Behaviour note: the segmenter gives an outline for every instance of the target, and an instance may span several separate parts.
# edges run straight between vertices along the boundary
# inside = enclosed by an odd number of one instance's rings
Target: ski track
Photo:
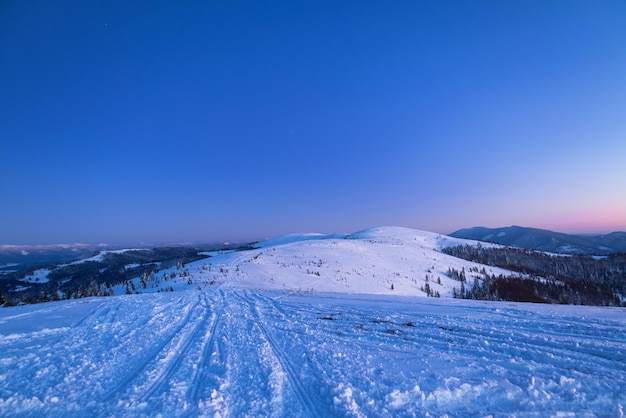
[[[143,393],[138,398],[138,402],[145,402],[153,396],[157,392],[161,393],[166,392],[167,386],[172,375],[180,369],[182,361],[190,355],[191,346],[198,343],[198,336],[200,332],[206,325],[206,317],[208,310],[208,303],[206,296],[202,295],[201,302],[203,312],[195,318],[193,322],[190,322],[191,317],[188,317],[184,326],[192,328],[191,332],[181,332],[182,328],[177,332],[176,337],[180,336],[180,343],[174,345],[166,354],[164,366],[158,373],[157,377]]]
[[[119,385],[107,393],[104,398],[108,400],[119,397],[121,392],[125,392],[135,378],[141,375],[142,371],[146,370],[146,374],[152,375],[155,370],[158,376],[150,385],[147,389],[143,390],[137,397],[139,401],[145,401],[145,398],[151,394],[155,385],[163,380],[159,377],[167,374],[173,363],[175,364],[179,357],[174,355],[173,360],[169,358],[169,361],[164,363],[164,369],[160,369],[151,364],[159,359],[162,355],[167,345],[172,343],[176,339],[186,339],[187,333],[182,330],[192,325],[191,318],[194,312],[200,304],[200,298],[192,304],[187,306],[187,312],[184,318],[179,325],[175,327],[173,331],[165,336],[166,337],[157,344],[153,345],[146,355],[135,366],[127,375],[130,378],[122,380]],[[131,389],[137,390],[137,386]],[[152,380],[148,376],[148,381]]]
[[[279,346],[276,340],[268,330],[266,326],[266,322],[262,316],[261,311],[268,311],[267,303],[252,292],[247,292],[245,298],[241,298],[243,302],[248,304],[252,319],[256,322],[262,333],[265,340],[269,343],[272,353],[276,358],[291,385],[296,393],[299,402],[303,407],[306,416],[325,416],[318,406],[321,402],[316,402],[312,397],[296,371],[296,367],[292,363],[290,359]],[[291,350],[295,352],[293,344],[296,340],[292,340]]]
[[[210,325],[203,328],[203,333],[202,338],[204,341],[200,356],[197,363],[198,365],[192,378],[192,383],[189,390],[189,398],[196,405],[204,399],[207,383],[210,380],[219,381],[218,376],[224,374],[225,369],[219,366],[218,361],[224,362],[224,357],[212,358],[220,355],[224,348],[220,349],[215,337],[218,331],[223,332],[220,328],[222,323],[221,313],[223,310],[223,292],[219,292],[220,300],[215,309],[212,315]]]
[[[135,295],[12,308],[0,311],[0,416],[92,416],[323,417],[520,416],[524,417],[567,416],[620,417],[626,402],[626,310],[606,308],[561,307],[541,305],[460,301],[431,301],[418,298],[294,293],[275,291],[235,290],[225,286],[219,289],[185,291],[169,294]],[[36,318],[51,318],[45,328]]]

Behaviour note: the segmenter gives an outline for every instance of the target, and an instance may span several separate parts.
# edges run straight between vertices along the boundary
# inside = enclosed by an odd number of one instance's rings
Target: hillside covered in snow
[[[466,281],[480,276],[479,271],[483,269],[491,274],[513,274],[508,270],[482,265],[451,256],[441,252],[441,248],[472,242],[433,233],[398,227],[379,227],[352,234],[336,235],[324,235],[308,234],[287,236],[256,243],[253,249],[242,251],[218,251],[205,253],[209,258],[155,273],[144,279],[143,283],[133,282],[133,289],[141,292],[163,290],[172,285],[175,290],[190,285],[203,288],[210,286],[242,289],[253,288],[308,292],[324,292],[362,294],[387,294],[391,295],[452,297],[455,291],[459,291],[462,283],[448,274],[451,269],[466,272]],[[121,286],[115,287],[115,294],[125,293],[126,289]]]
[[[399,227],[379,227],[351,234],[295,234],[250,244],[216,244],[200,246],[107,250],[101,250],[76,259],[0,274],[0,307],[85,297],[170,291],[211,286],[302,291],[442,297],[606,306],[626,306],[626,253],[599,257],[584,255],[565,256],[461,239]]]
[[[626,398],[626,313],[624,308],[565,306],[464,300],[451,298],[463,285],[488,274],[507,275],[513,272],[449,256],[441,250],[473,242],[410,229],[383,227],[346,235],[295,235],[268,240],[245,248],[199,252],[195,261],[161,264],[147,257],[145,266],[135,258],[116,259],[122,270],[143,271],[141,275],[108,288],[115,296],[82,298],[0,309],[0,416],[137,416],[275,417],[570,416],[622,417]],[[100,272],[108,254],[100,254],[81,261]],[[132,249],[115,256],[130,256]],[[41,272],[40,281],[49,273]]]
[[[352,234],[298,234],[275,238],[253,244],[218,246],[213,250],[206,250],[207,246],[109,250],[99,251],[81,258],[0,275],[0,288],[8,305],[93,296],[159,292],[214,285],[236,288],[251,288],[349,293],[409,295],[448,297],[461,290],[462,283],[457,276],[450,274],[451,270],[464,271],[467,282],[483,273],[509,275],[513,272],[495,267],[484,266],[442,253],[444,247],[474,242],[406,228],[394,227],[378,227]]]

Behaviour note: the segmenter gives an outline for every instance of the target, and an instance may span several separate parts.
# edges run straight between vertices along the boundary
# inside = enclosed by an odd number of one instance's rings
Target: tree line
[[[621,253],[600,257],[585,255],[564,256],[530,250],[507,247],[491,247],[469,244],[444,248],[442,252],[469,261],[510,270],[519,274],[509,276],[489,274],[483,269],[479,272],[480,281],[476,276],[471,286],[466,285],[465,272],[452,269],[448,272],[449,276],[461,282],[463,290],[455,291],[456,296],[462,298],[488,300],[501,300],[605,306],[626,306],[626,254]]]

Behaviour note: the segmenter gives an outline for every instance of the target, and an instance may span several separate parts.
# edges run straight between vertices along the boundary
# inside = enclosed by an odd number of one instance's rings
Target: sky
[[[105,243],[245,241],[301,232],[351,232],[379,225],[396,225],[442,233],[468,227],[521,225],[573,233],[626,231],[626,2],[620,0],[592,1],[274,1],[157,1],[7,0],[0,2],[0,244]]]

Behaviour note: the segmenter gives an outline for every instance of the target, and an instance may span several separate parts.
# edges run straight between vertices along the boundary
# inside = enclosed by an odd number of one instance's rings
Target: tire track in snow
[[[173,341],[176,337],[180,336],[182,340],[179,347],[176,347],[170,350],[173,354],[172,358],[165,357],[167,361],[156,378],[142,394],[138,396],[137,402],[144,402],[151,398],[156,393],[160,391],[164,392],[167,387],[170,380],[173,375],[180,367],[181,363],[186,357],[192,345],[198,342],[198,338],[200,331],[206,327],[207,315],[209,311],[209,304],[208,299],[204,293],[201,293],[199,305],[204,308],[204,312],[198,316],[197,323],[190,332],[181,334],[184,327],[169,341]]]
[[[226,373],[223,366],[218,373],[213,373],[217,370],[217,366],[213,364],[213,353],[221,353],[217,345],[216,338],[217,331],[223,322],[222,316],[224,304],[224,295],[222,290],[219,294],[221,301],[218,305],[214,307],[214,318],[207,333],[208,337],[205,341],[202,351],[197,372],[192,379],[191,387],[189,391],[188,397],[196,406],[202,399],[207,387],[207,380],[211,377]]]
[[[244,297],[238,294],[237,295],[249,308],[252,318],[256,319],[256,324],[262,332],[262,334],[270,346],[273,353],[284,372],[296,395],[299,399],[302,406],[308,411],[311,416],[326,416],[326,414],[319,410],[318,406],[310,397],[301,379],[299,378],[295,368],[289,360],[287,355],[282,351],[271,334],[264,325],[258,312],[259,307],[254,302],[261,303],[261,298],[251,296],[251,292],[246,292]]]
[[[121,382],[116,385],[103,396],[103,400],[109,401],[113,400],[128,391],[128,389],[134,379],[147,369],[151,362],[153,362],[160,352],[162,352],[168,344],[172,342],[181,331],[186,326],[190,323],[192,314],[198,307],[201,304],[202,298],[199,294],[195,304],[189,308],[185,316],[179,325],[168,335],[164,339],[160,344],[156,344],[141,361],[125,373]]]
[[[476,323],[471,327],[461,324],[450,324],[450,338],[459,351],[469,355],[481,350],[489,352],[492,358],[509,358],[513,355],[518,358],[531,359],[539,363],[552,364],[557,358],[564,364],[576,365],[584,359],[590,356],[595,357],[594,368],[600,366],[610,369],[614,366],[616,361],[620,361],[615,352],[608,347],[591,346],[579,345],[577,341],[571,339],[571,334],[546,327],[542,336],[537,336],[530,321],[507,324],[495,319],[490,322]],[[510,340],[512,337],[518,343],[513,346]],[[520,345],[519,341],[525,342]]]

